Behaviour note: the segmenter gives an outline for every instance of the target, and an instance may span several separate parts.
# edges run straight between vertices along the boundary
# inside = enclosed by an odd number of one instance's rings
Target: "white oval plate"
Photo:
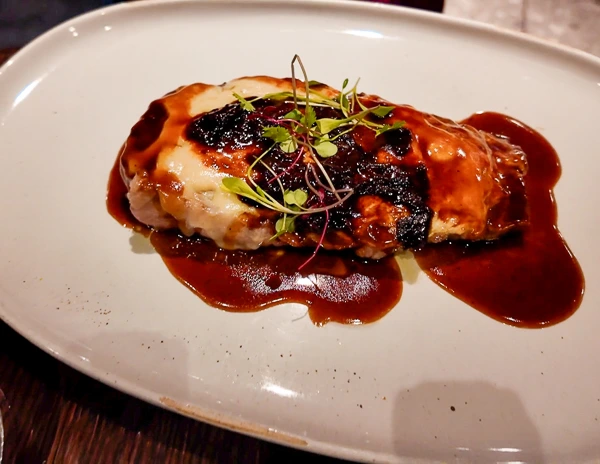
[[[329,1],[219,1],[136,2],[96,11],[63,24],[32,43],[0,69],[0,257],[0,317],[34,343],[84,373],[145,400],[218,425],[304,449],[351,459],[397,462],[462,460],[471,461],[585,461],[600,458],[600,347],[598,203],[600,196],[598,141],[600,106],[600,59],[510,33],[433,14],[378,5]],[[194,82],[219,83],[239,76],[261,74],[288,77],[290,58],[299,52],[312,78],[334,85],[360,77],[362,90],[448,117],[460,119],[480,110],[505,112],[539,129],[562,156],[563,175],[556,189],[560,228],[584,270],[588,288],[581,308],[567,321],[543,330],[523,330],[498,323],[451,297],[421,274],[415,283],[406,283],[401,303],[379,322],[365,326],[313,326],[301,305],[286,305],[253,314],[232,314],[208,307],[171,276],[156,253],[144,252],[128,230],[120,227],[105,210],[107,177],[121,143],[151,101],[180,85]]]

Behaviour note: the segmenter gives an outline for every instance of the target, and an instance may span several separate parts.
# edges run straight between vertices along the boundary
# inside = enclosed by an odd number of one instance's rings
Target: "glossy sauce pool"
[[[569,317],[580,305],[584,289],[584,277],[578,263],[560,234],[557,225],[557,210],[552,191],[561,174],[561,168],[557,154],[548,142],[538,133],[512,118],[495,113],[480,113],[472,116],[463,122],[490,133],[508,138],[512,143],[521,147],[527,156],[529,169],[524,181],[528,201],[530,226],[521,233],[508,236],[494,242],[465,244],[449,243],[426,247],[416,254],[417,262],[434,282],[464,302],[493,318],[512,325],[524,327],[543,327],[557,323]]]
[[[528,158],[529,170],[525,180],[530,212],[531,226],[524,232],[489,243],[481,244],[448,243],[440,245],[429,245],[415,254],[419,265],[434,282],[469,305],[495,319],[513,325],[524,327],[542,327],[557,323],[567,318],[577,309],[583,296],[584,280],[580,267],[556,228],[556,208],[551,190],[560,176],[560,165],[556,153],[541,135],[510,117],[494,113],[483,113],[472,116],[464,122],[482,130],[508,138],[513,143],[522,147]],[[260,310],[283,302],[294,302],[306,305],[312,321],[319,326],[331,321],[353,324],[367,323],[380,319],[398,303],[402,294],[402,277],[396,261],[392,256],[372,263],[347,254],[322,252],[299,272],[297,268],[308,259],[312,250],[266,248],[255,252],[225,251],[202,239],[190,239],[174,233],[151,231],[138,223],[130,214],[117,159],[109,180],[107,204],[110,213],[119,223],[147,235],[173,275],[208,304],[229,311],[244,312]]]
[[[188,238],[176,233],[151,231],[137,222],[130,212],[126,196],[126,189],[121,179],[118,160],[111,173],[108,190],[107,203],[109,211],[118,222],[148,236],[170,271],[176,278],[210,305],[227,311],[240,312],[257,311],[279,303],[294,302],[306,305],[311,319],[317,326],[332,321],[348,324],[359,324],[372,322],[381,318],[397,304],[402,294],[402,280],[398,264],[392,256],[376,262],[359,259],[349,254],[319,252],[318,259],[312,259],[299,273],[298,268],[309,258],[313,250],[307,250],[267,248],[251,252],[222,250],[209,241],[198,238]]]

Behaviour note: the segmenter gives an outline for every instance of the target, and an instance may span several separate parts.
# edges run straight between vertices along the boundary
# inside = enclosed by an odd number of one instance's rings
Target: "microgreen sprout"
[[[373,121],[386,117],[394,110],[395,106],[377,105],[369,108],[361,101],[357,90],[359,79],[351,88],[346,78],[338,95],[332,98],[311,88],[318,88],[321,84],[316,81],[309,80],[304,66],[299,56],[295,55],[291,63],[291,90],[247,99],[237,93],[233,93],[243,110],[253,114],[248,117],[257,117],[269,122],[262,129],[262,136],[273,143],[255,159],[247,171],[247,179],[226,176],[222,181],[222,189],[257,202],[260,206],[282,213],[275,225],[274,239],[283,234],[295,232],[295,221],[298,216],[325,213],[325,224],[314,252],[305,263],[300,266],[299,271],[314,257],[324,242],[331,210],[343,204],[355,192],[350,188],[336,188],[321,160],[335,156],[339,148],[334,142],[340,137],[351,132],[359,125],[373,131],[377,137],[389,131],[401,129],[405,122],[395,122],[390,125]],[[261,100],[293,103],[293,109],[279,119],[260,114],[252,103]],[[305,173],[306,189],[287,190],[280,179],[290,172],[302,159],[306,160]],[[266,184],[277,183],[281,192],[279,200],[263,190],[253,178],[253,170],[260,163],[272,176]],[[277,174],[264,160],[276,147],[284,153],[295,157],[286,169]],[[343,116],[339,118],[318,118],[315,109],[320,107],[336,110]],[[296,64],[299,66],[304,80],[300,82],[296,77]],[[334,202],[326,204],[326,192],[336,197]],[[309,201],[309,193],[316,201]],[[303,86],[303,95],[299,93]]]

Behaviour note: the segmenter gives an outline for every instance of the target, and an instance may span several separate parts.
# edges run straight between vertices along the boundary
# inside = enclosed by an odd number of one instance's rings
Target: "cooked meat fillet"
[[[362,126],[336,139],[337,155],[320,160],[336,188],[353,192],[346,201],[324,213],[298,216],[294,232],[286,232],[274,239],[276,222],[282,215],[222,188],[222,179],[229,176],[246,178],[249,166],[272,142],[262,136],[262,129],[294,108],[293,101],[257,100],[254,112],[244,110],[233,93],[249,98],[293,89],[291,80],[260,76],[240,78],[218,86],[199,83],[182,87],[151,103],[147,111],[132,129],[121,154],[121,173],[127,185],[131,211],[138,220],[156,229],[178,228],[186,235],[199,234],[228,249],[254,249],[269,245],[316,246],[325,230],[322,247],[335,250],[352,249],[360,257],[379,258],[399,250],[419,248],[426,243],[454,239],[471,240],[494,240],[509,231],[527,224],[527,210],[523,179],[527,169],[525,153],[505,140],[462,124],[419,111],[407,105],[395,105],[376,96],[360,94],[359,99],[367,108],[379,105],[395,106],[393,110],[379,121],[390,125],[397,121],[405,121],[403,128],[389,131],[376,137],[373,131]],[[268,194],[281,197],[279,182],[269,182],[276,175],[286,189],[305,188],[313,205],[336,203],[336,195],[324,189],[321,199],[307,188],[307,169],[313,177],[321,175],[309,153],[286,153],[275,147],[255,168],[252,177]],[[310,89],[336,99],[340,92],[322,84]],[[319,118],[340,117],[333,108],[314,107]],[[303,96],[303,83],[298,83],[298,95]]]

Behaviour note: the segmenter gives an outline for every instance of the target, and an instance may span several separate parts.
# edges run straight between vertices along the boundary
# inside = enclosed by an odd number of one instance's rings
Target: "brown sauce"
[[[528,156],[529,170],[525,180],[530,212],[531,225],[525,232],[506,237],[494,242],[471,244],[451,243],[427,246],[416,254],[418,263],[431,279],[454,296],[491,317],[509,324],[524,327],[542,327],[557,323],[567,318],[577,309],[583,297],[584,279],[580,267],[556,228],[557,215],[552,190],[560,175],[560,165],[556,153],[542,136],[519,122],[505,116],[493,113],[483,113],[472,116],[464,122],[482,130],[508,138],[512,143],[520,145]],[[245,312],[256,311],[284,302],[294,302],[306,305],[310,317],[315,324],[322,325],[330,321],[354,324],[368,323],[380,319],[399,302],[402,292],[402,281],[399,268],[393,256],[372,263],[347,254],[322,252],[299,273],[298,269],[313,250],[266,248],[255,252],[225,251],[205,240],[184,237],[175,233],[151,231],[136,221],[130,213],[117,159],[109,180],[107,202],[109,213],[122,225],[147,235],[173,275],[210,305],[229,311]]]
[[[557,227],[557,210],[552,191],[562,172],[557,154],[548,142],[538,133],[516,120],[496,113],[480,113],[472,116],[463,122],[490,133],[507,138],[514,144],[519,145],[527,155],[529,169],[525,179],[530,225],[523,232],[489,243],[447,243],[436,245],[429,245],[416,254],[419,265],[434,282],[464,302],[495,319],[515,326],[535,328],[555,324],[568,318],[580,305],[584,289],[584,277],[577,261],[564,241]]]
[[[177,233],[152,231],[137,222],[130,212],[125,187],[121,179],[118,159],[111,173],[108,188],[107,203],[109,212],[122,225],[149,236],[152,244],[174,276],[209,305],[232,312],[247,312],[258,311],[274,305],[287,302],[305,304],[312,321],[319,326],[331,321],[347,324],[360,324],[372,322],[381,318],[399,302],[402,291],[402,281],[398,264],[392,256],[376,262],[359,259],[349,254],[320,251],[317,259],[312,259],[299,273],[298,269],[309,257],[313,250],[266,248],[251,252],[222,250],[209,241],[198,238],[187,238]]]
[[[292,302],[308,305],[310,319],[319,326],[331,321],[349,324],[367,323],[381,318],[399,302],[402,289],[402,282],[396,261],[392,258],[377,262],[369,262],[349,256],[323,252],[299,272],[298,268],[309,258],[310,251],[267,248],[252,252],[236,251],[225,251],[206,241],[195,238],[185,238],[175,233],[153,232],[150,237],[153,245],[161,256],[169,269],[181,282],[211,305],[228,311],[245,312],[257,311],[279,303]]]
[[[148,235],[149,229],[137,221],[130,210],[128,200],[126,196],[127,192],[127,188],[121,177],[120,169],[122,148],[112,169],[110,174],[107,191],[107,207],[110,214],[123,226]]]

